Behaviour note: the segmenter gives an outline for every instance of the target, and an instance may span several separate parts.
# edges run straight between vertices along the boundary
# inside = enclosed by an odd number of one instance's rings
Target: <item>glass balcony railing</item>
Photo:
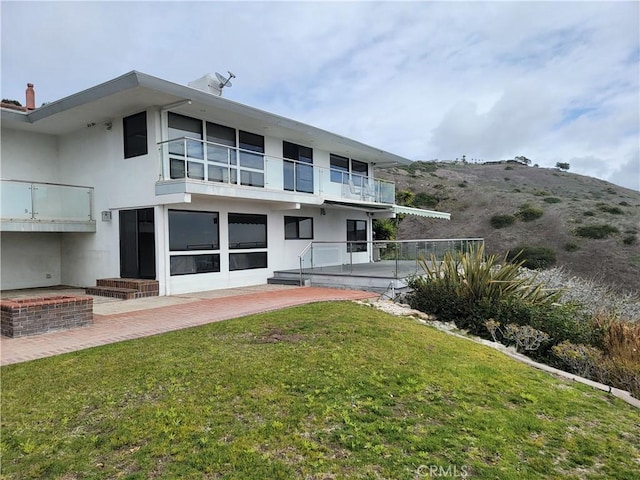
[[[93,221],[92,209],[93,199],[93,188],[55,184],[30,182],[10,180],[0,180],[0,213],[2,220],[25,221]]]
[[[323,273],[337,275],[359,275],[363,276],[402,279],[420,272],[419,260],[423,259],[430,260],[434,256],[436,260],[442,260],[446,252],[468,252],[485,243],[483,238],[462,238],[460,239],[432,239],[397,241],[340,242],[316,241],[309,243],[299,256],[300,268],[300,275],[307,273]]]
[[[160,167],[160,180],[182,179],[186,178],[201,181],[317,195],[355,201],[391,204],[395,203],[395,185],[391,182],[298,161],[271,156],[262,153],[190,138],[184,137],[159,143]]]

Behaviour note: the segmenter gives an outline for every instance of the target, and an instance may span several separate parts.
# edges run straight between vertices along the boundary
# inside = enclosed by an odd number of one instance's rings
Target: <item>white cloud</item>
[[[492,159],[524,155],[545,167],[560,161],[571,163],[571,171],[600,177],[637,189],[640,91],[639,3],[635,2],[263,2],[2,2],[2,97],[22,99],[27,81],[35,83],[39,102],[52,101],[135,69],[183,84],[208,72],[232,70],[237,76],[233,87],[224,92],[226,97],[303,121],[414,159],[451,158],[459,157]]]

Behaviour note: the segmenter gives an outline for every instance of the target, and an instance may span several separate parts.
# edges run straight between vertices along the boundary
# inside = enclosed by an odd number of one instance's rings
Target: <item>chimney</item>
[[[27,84],[26,95],[26,107],[27,111],[35,110],[35,95],[34,86],[31,82]]]

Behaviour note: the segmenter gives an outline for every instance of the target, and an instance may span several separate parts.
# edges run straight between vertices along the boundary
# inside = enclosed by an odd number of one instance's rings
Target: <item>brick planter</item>
[[[83,296],[56,296],[52,297],[26,298],[22,299],[6,299],[0,301],[1,321],[1,334],[10,337],[17,337],[85,326],[93,323],[93,298]]]

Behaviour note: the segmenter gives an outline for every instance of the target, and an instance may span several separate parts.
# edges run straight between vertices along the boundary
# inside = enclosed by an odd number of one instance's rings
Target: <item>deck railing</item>
[[[0,216],[3,220],[30,221],[93,221],[93,188],[59,184],[13,180],[1,180]]]
[[[315,241],[308,244],[299,256],[301,282],[305,273],[318,273],[322,272],[340,275],[358,275],[399,279],[419,273],[419,259],[430,259],[432,255],[438,260],[442,260],[446,252],[467,252],[485,243],[483,238],[463,238],[459,239],[430,239],[395,241],[345,241],[341,242]]]
[[[317,195],[355,201],[391,204],[395,203],[395,187],[394,183],[383,180],[294,160],[271,156],[263,153],[187,137],[183,137],[159,143],[160,169],[160,180],[187,179],[200,181]]]

